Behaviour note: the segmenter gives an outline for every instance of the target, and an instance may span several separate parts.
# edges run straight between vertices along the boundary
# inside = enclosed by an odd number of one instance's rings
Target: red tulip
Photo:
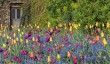
[[[17,63],[19,63],[23,62],[22,61],[19,57],[17,61],[19,62]]]
[[[78,43],[76,43],[76,47],[78,47]]]
[[[78,59],[77,58],[77,56],[74,56],[74,60]]]
[[[87,55],[84,55],[84,59],[87,59]]]

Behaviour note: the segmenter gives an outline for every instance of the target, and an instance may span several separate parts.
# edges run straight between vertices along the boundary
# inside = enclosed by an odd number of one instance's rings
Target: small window
[[[11,12],[11,18],[14,19],[15,19],[15,9],[13,7],[11,10],[12,14]]]
[[[20,9],[17,9],[17,19],[20,19]]]

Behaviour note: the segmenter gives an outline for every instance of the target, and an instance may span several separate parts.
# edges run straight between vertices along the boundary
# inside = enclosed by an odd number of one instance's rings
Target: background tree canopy
[[[100,26],[103,23],[109,22],[110,20],[110,0],[30,0],[30,16],[31,18],[30,23],[37,23],[42,24],[43,22],[43,24],[47,22],[48,21],[54,24],[53,25],[53,26],[59,23],[72,22],[76,23],[80,23],[82,25],[80,26],[91,25],[95,25],[96,22],[99,22]]]

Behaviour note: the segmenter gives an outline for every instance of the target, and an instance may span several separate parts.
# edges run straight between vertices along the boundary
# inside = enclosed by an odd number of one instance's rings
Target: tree
[[[99,22],[100,25],[100,27],[102,23],[110,22],[110,0],[78,0],[77,3],[77,5],[78,7],[74,9],[74,21],[77,23],[81,23],[82,26],[84,26],[87,24],[88,25],[94,25],[95,27],[95,23],[98,22]]]

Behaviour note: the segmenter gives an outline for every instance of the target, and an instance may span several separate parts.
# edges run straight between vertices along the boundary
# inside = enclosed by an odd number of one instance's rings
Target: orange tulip
[[[34,57],[34,53],[32,52],[30,52],[29,55],[30,58],[33,58]]]
[[[91,45],[94,43],[90,40],[89,43]]]
[[[68,50],[67,57],[71,58],[70,57],[72,56],[70,52]]]

